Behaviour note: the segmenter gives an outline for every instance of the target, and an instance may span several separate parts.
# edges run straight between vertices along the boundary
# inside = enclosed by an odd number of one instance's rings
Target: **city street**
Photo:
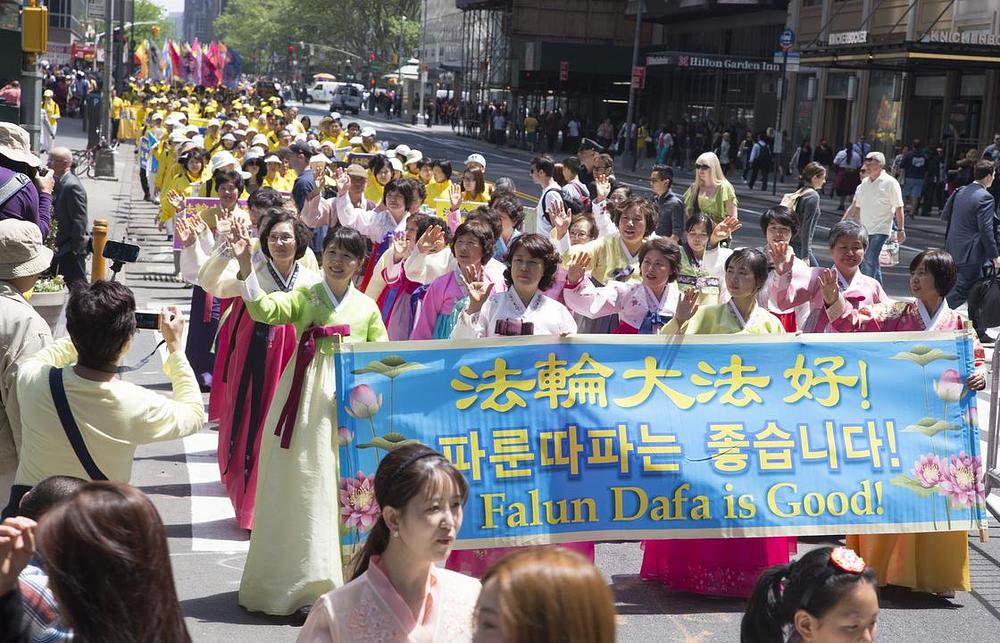
[[[131,482],[151,496],[167,527],[178,594],[194,641],[269,642],[294,641],[298,630],[290,621],[248,613],[237,606],[237,593],[249,535],[235,525],[232,507],[218,481],[215,432],[208,428],[183,440],[138,449]],[[598,544],[596,563],[612,585],[617,600],[619,641],[717,642],[738,640],[743,601],[671,593],[657,583],[639,579],[642,551],[638,542]],[[994,641],[1000,628],[1000,526],[991,522],[990,541],[981,544],[977,535],[970,539],[972,591],[947,599],[895,589],[882,593],[879,640],[900,643],[936,641]],[[116,181],[83,179],[88,192],[90,217],[110,219],[112,239],[127,239],[143,247],[138,264],[127,266],[121,278],[134,290],[139,308],[176,304],[188,311],[192,289],[174,278],[171,247],[155,225],[155,206],[142,200],[133,146],[125,143],[117,150]],[[526,204],[533,204],[540,192],[527,175],[530,153],[457,136],[448,126],[412,127],[362,114],[359,118],[343,117],[376,127],[379,139],[393,144],[404,143],[432,158],[448,158],[457,168],[469,153],[480,152],[487,158],[487,177],[492,181],[503,175],[513,178]],[[907,265],[916,252],[942,243],[943,225],[935,218],[908,222],[908,238],[897,266],[886,271],[886,290],[893,296],[908,296]],[[736,185],[744,227],[737,235],[738,245],[759,246],[764,242],[757,221],[761,212],[796,187],[787,183],[778,187],[777,198]],[[170,386],[155,359],[141,371],[126,376],[133,381],[169,394]],[[816,245],[821,262],[829,261],[824,232],[840,217],[835,200],[826,199]],[[56,143],[76,150],[85,146],[79,120],[63,118]],[[159,339],[153,331],[141,331],[124,362],[133,364],[155,347]],[[618,179],[645,192],[646,174],[618,171]],[[980,393],[980,426],[986,427],[988,391]],[[301,111],[314,119],[326,113],[325,106],[305,105]],[[818,539],[799,542],[799,552],[823,543]],[[682,191],[690,180],[689,174],[678,179],[677,191]],[[300,536],[290,531],[289,541]]]

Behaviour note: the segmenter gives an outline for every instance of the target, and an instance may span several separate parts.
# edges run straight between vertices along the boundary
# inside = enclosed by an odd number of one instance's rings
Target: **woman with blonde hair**
[[[476,608],[474,643],[557,643],[563,641],[578,643],[612,643],[615,639],[615,618],[614,599],[610,589],[599,571],[580,554],[558,547],[538,547],[519,550],[495,563],[485,575]]]
[[[686,218],[697,213],[705,213],[717,224],[730,217],[738,217],[737,208],[738,204],[734,187],[724,176],[719,159],[713,152],[705,152],[696,158],[694,180],[684,195]]]

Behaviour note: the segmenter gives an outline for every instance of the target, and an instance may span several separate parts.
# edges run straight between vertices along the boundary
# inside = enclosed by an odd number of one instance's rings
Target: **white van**
[[[330,111],[349,112],[356,114],[360,112],[362,101],[362,88],[357,84],[343,83],[335,90],[331,99]]]
[[[339,82],[319,80],[314,82],[307,90],[307,102],[327,102],[331,100],[337,88],[344,84]]]

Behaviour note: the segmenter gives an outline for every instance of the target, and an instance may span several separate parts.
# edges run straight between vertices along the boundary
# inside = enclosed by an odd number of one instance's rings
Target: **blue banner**
[[[973,369],[972,339],[961,333],[855,334],[851,335],[650,337],[622,336],[531,337],[455,342],[447,341],[338,345],[337,363],[343,544],[349,548],[361,541],[377,514],[371,489],[379,458],[398,445],[418,441],[443,453],[466,475],[471,489],[457,548],[594,540],[902,532],[977,529],[986,523],[974,393],[963,385]]]

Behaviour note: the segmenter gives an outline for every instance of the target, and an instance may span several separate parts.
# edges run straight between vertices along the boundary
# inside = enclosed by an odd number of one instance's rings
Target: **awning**
[[[801,52],[801,66],[807,66],[862,70],[867,69],[891,71],[915,71],[980,70],[1000,67],[1000,46],[905,41],[893,43],[875,43],[807,49]]]

